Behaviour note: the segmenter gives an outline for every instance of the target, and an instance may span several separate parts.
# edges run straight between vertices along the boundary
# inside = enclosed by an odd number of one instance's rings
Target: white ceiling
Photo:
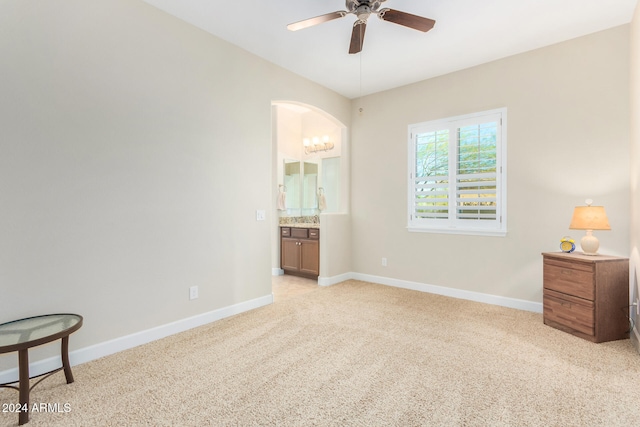
[[[437,20],[433,30],[423,33],[381,20],[372,15],[368,23],[362,54],[348,55],[348,49],[352,25],[356,18],[352,15],[295,32],[286,30],[286,24],[346,8],[343,0],[143,0],[216,36],[350,98],[354,98],[404,85],[631,22],[638,0],[387,0],[383,6]]]

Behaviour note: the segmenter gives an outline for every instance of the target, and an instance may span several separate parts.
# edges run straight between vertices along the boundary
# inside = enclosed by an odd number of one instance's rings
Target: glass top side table
[[[77,330],[82,326],[83,320],[82,316],[75,314],[52,314],[22,319],[0,324],[0,354],[17,351],[19,363],[19,380],[0,385],[0,387],[12,388],[19,391],[20,410],[19,415],[19,425],[29,422],[29,391],[41,381],[60,370],[64,370],[66,380],[69,385],[74,381],[68,357],[68,347],[69,335]],[[54,341],[61,339],[61,351],[62,367],[34,377],[43,377],[31,387],[29,382],[31,378],[29,374],[28,349],[34,347]],[[11,384],[19,383],[17,387]]]

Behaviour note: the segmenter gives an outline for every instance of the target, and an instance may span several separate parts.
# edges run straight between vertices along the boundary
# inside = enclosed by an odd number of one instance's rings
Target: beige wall
[[[349,100],[184,23],[138,0],[59,0],[52,2],[29,0],[4,0],[0,5],[0,220],[0,322],[42,313],[75,312],[85,315],[85,325],[71,340],[72,350],[271,294],[271,237],[277,218],[273,218],[275,195],[272,183],[271,101],[290,100],[316,106],[345,123],[351,122]],[[200,299],[188,301],[188,287],[199,285]],[[256,222],[256,208],[271,213],[265,222]]]
[[[324,285],[334,284],[347,278],[344,275],[351,272],[351,266],[352,246],[349,237],[351,234],[351,216],[347,213],[322,213],[320,216],[321,229],[320,250],[320,271],[319,284]]]
[[[353,266],[354,272],[537,302],[542,300],[542,266],[540,252],[558,251],[559,239],[566,234],[580,239],[584,232],[568,229],[573,208],[589,198],[606,207],[612,227],[611,232],[598,232],[602,253],[629,256],[629,26],[624,26],[356,100],[352,103],[352,224]],[[411,124],[500,107],[508,107],[507,179],[508,195],[508,236],[504,238],[407,232],[407,127]],[[381,257],[387,257],[388,267],[381,267]]]
[[[630,276],[632,301],[636,301],[640,294],[639,288],[640,268],[640,5],[637,5],[631,27],[631,133],[631,231],[630,235],[631,243],[631,257]],[[632,339],[640,353],[640,327],[640,316],[635,317],[635,334],[632,334]]]

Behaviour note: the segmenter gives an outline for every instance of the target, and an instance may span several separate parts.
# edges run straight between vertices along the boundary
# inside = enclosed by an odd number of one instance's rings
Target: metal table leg
[[[69,384],[74,382],[74,380],[69,361],[68,347],[69,341],[69,336],[62,337],[61,350],[61,354],[62,362],[67,383]]]
[[[29,395],[30,391],[29,382],[29,368],[28,349],[19,350],[19,400],[20,406],[19,421],[19,425],[23,425],[29,421]]]

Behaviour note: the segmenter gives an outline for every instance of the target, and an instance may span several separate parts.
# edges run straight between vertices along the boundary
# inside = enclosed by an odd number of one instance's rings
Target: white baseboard
[[[537,303],[529,301],[499,296],[458,289],[426,284],[421,283],[379,276],[351,272],[336,276],[319,278],[319,285],[326,286],[336,284],[342,281],[352,279],[401,288],[436,294],[456,298],[512,308],[533,312],[542,313],[543,308],[542,303]]]
[[[273,294],[265,296],[208,312],[146,330],[80,349],[70,352],[69,357],[72,366],[84,363],[128,349],[200,326],[273,303]],[[61,366],[60,355],[35,362],[30,364],[30,376],[36,376]],[[18,368],[0,371],[0,384],[18,380]]]
[[[328,277],[318,277],[318,285],[321,286],[330,286],[353,278],[353,273],[347,273],[336,276]]]
[[[272,276],[279,276],[284,275],[284,270],[279,268],[272,268]]]
[[[638,326],[636,323],[636,325],[632,330],[631,342],[635,348],[638,353],[640,353],[640,331],[638,330]],[[640,317],[636,317],[636,319],[640,319]]]

